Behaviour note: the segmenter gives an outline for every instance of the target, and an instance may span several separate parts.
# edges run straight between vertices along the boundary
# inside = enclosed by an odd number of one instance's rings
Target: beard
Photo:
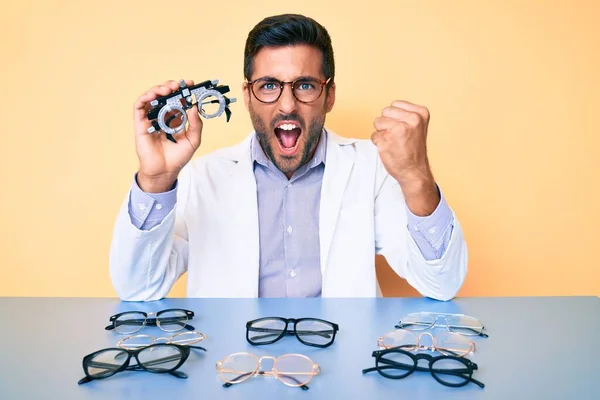
[[[325,121],[325,114],[315,117],[311,120],[307,129],[303,118],[299,115],[295,113],[287,115],[281,114],[271,120],[269,126],[269,132],[265,123],[254,111],[250,105],[249,112],[253,126],[260,144],[268,157],[278,169],[286,175],[291,174],[310,161],[317,146]],[[292,156],[281,155],[271,139],[279,140],[274,133],[275,125],[280,121],[297,121],[303,130],[297,140],[301,141],[305,135],[306,139],[299,153]]]

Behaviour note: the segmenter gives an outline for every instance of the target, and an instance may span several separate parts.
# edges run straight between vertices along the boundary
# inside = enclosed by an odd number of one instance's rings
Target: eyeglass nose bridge
[[[273,376],[276,362],[276,357],[270,356],[263,356],[258,359],[258,364],[256,372],[258,375],[262,375]],[[262,364],[263,360],[271,360],[273,361],[272,368],[267,370],[263,369]]]
[[[416,342],[416,345],[418,350],[430,350],[434,351],[436,347],[436,341],[434,336],[429,332],[423,332],[418,335]],[[422,338],[424,335],[430,337],[431,341],[431,346],[423,345],[421,343]]]

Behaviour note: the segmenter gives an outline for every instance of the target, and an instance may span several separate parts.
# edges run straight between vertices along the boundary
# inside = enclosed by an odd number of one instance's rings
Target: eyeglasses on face
[[[322,80],[309,76],[301,77],[289,82],[282,81],[272,77],[263,77],[250,81],[246,81],[251,91],[259,102],[270,104],[278,101],[283,91],[285,85],[291,85],[292,92],[295,99],[302,103],[308,104],[314,102],[319,99],[325,86],[330,82],[331,78]]]
[[[418,335],[414,332],[402,329],[399,329],[388,332],[378,339],[377,343],[380,348],[388,349],[397,347],[407,351],[424,350],[428,350],[437,351],[442,354],[463,357],[475,351],[475,344],[464,336],[455,332],[445,331],[438,333],[435,336],[428,332],[423,332]],[[430,345],[423,343],[422,338],[430,337]]]
[[[203,347],[197,346],[183,346],[175,344],[168,344],[160,343],[134,350],[115,348],[106,348],[87,355],[83,359],[83,369],[86,376],[77,383],[82,384],[87,383],[93,380],[104,379],[123,371],[136,371],[143,370],[154,373],[168,373],[178,378],[187,378],[187,374],[176,370],[188,359],[191,348],[207,351]],[[130,366],[130,364],[132,358],[138,363]]]
[[[163,341],[168,344],[176,344],[185,346],[197,343],[207,338],[206,335],[197,331],[192,331],[190,332],[184,332],[178,333],[169,337],[160,337],[156,338],[151,335],[143,334],[128,336],[118,342],[117,345],[119,348],[131,350],[149,346],[156,343]]]
[[[299,387],[304,390],[308,390],[308,384],[312,378],[320,373],[320,367],[305,355],[299,354],[285,354],[278,357],[267,356],[259,357],[253,354],[245,352],[240,352],[229,355],[216,363],[216,368],[221,379],[225,382],[224,387],[228,387],[246,380],[256,375],[267,376],[273,376],[286,385],[293,387]],[[273,360],[273,365],[271,370],[261,370],[262,360]]]
[[[287,335],[294,335],[302,343],[309,346],[324,348],[330,346],[334,342],[336,334],[339,330],[339,325],[325,320],[314,318],[301,318],[297,319],[291,318],[269,317],[265,317],[246,322],[246,338],[249,343],[253,345],[262,345],[275,343]],[[289,323],[293,324],[292,329],[288,329]]]
[[[175,332],[184,329],[191,331],[196,329],[192,326],[186,323],[194,317],[194,312],[186,309],[166,309],[155,313],[152,312],[148,313],[140,311],[130,311],[124,312],[111,316],[109,320],[112,323],[104,328],[107,330],[114,330],[121,334],[131,334],[137,332],[146,326],[156,326],[166,332]],[[149,317],[154,316],[154,318]]]
[[[437,327],[444,327],[449,331],[455,332],[467,336],[477,336],[488,337],[488,334],[484,332],[485,328],[481,321],[473,317],[462,314],[439,313],[427,312],[417,312],[404,315],[395,327],[398,328],[416,331],[424,330]]]
[[[407,377],[416,371],[430,372],[434,379],[443,385],[451,387],[460,387],[472,382],[483,388],[485,385],[481,382],[472,378],[473,372],[478,369],[477,365],[464,357],[449,356],[445,355],[434,357],[428,354],[421,354],[415,355],[407,351],[396,348],[375,351],[371,354],[375,359],[375,367],[368,368],[363,370],[363,374],[376,371],[381,375],[390,379],[401,379]],[[428,364],[427,368],[418,366],[419,360],[426,360]]]

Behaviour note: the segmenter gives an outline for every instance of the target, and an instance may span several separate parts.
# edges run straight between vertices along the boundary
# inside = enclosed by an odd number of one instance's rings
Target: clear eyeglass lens
[[[188,319],[187,315],[184,311],[176,310],[161,313],[157,319],[158,325],[163,331],[170,332],[174,332],[178,331],[182,329],[186,326]]]
[[[114,321],[115,331],[122,334],[130,334],[136,332],[141,329],[144,325],[146,320],[144,314],[137,312],[129,312],[120,316]]]
[[[313,344],[324,345],[333,341],[334,337],[334,329],[332,325],[316,320],[305,320],[297,322],[296,326],[296,331],[298,336],[302,341]]]
[[[250,340],[255,343],[260,343],[269,342],[277,338],[286,328],[286,324],[284,321],[276,319],[264,319],[266,320],[255,321],[248,329],[248,336]]]
[[[303,80],[295,83],[294,88],[294,93],[297,99],[304,102],[312,102],[318,99],[322,89],[320,88],[322,87],[321,83],[315,80]]]
[[[90,376],[96,378],[100,378],[111,375],[122,366],[127,359],[127,354],[125,351],[113,350],[108,350],[96,355],[87,365],[87,370]]]
[[[450,316],[446,316],[446,321],[451,331],[465,335],[477,335],[482,332],[483,326],[480,321],[474,318],[469,316],[459,315],[454,315]]]
[[[257,370],[259,366],[258,358],[248,353],[236,353],[227,357],[217,366],[219,375],[225,382],[234,383],[238,383],[252,376]]]
[[[138,354],[138,358],[143,367],[151,371],[158,372],[162,372],[171,370],[177,366],[183,356],[181,352],[176,346],[162,345],[157,346],[147,347]]]
[[[392,331],[383,336],[382,341],[383,347],[387,348],[403,346],[401,347],[405,350],[410,350],[416,348],[417,342],[417,336],[413,332],[405,330],[397,329],[399,330]]]
[[[436,346],[439,352],[446,355],[463,356],[467,354],[473,350],[473,343],[468,339],[464,336],[460,334],[452,332],[440,332],[436,337]]]
[[[426,313],[411,313],[404,316],[399,323],[399,326],[404,329],[414,330],[415,331],[420,330],[424,330],[430,328],[435,321],[435,315]]]
[[[289,386],[303,386],[311,380],[315,373],[313,369],[313,362],[309,358],[298,355],[283,355],[277,359],[273,367],[276,376],[285,384]]]
[[[414,368],[414,362],[412,358],[406,354],[401,352],[392,351],[385,354],[379,358],[376,364],[379,373],[384,376],[396,379],[408,376]]]
[[[440,359],[431,364],[431,368],[434,375],[440,380],[451,385],[456,385],[463,384],[471,378],[469,371],[466,365],[461,361],[454,359]]]

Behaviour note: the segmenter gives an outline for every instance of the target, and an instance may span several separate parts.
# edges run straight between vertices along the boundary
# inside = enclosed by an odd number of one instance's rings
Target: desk
[[[526,297],[522,298],[460,298],[446,303],[423,298],[338,299],[169,299],[148,303],[130,303],[112,299],[88,298],[0,298],[0,399],[270,399],[274,398],[319,399],[599,399],[600,391],[596,385],[600,377],[600,297]],[[405,379],[389,380],[374,372],[363,375],[361,370],[374,365],[373,351],[378,337],[391,329],[404,314],[417,311],[463,313],[478,318],[487,326],[488,338],[475,338],[477,349],[469,358],[480,366],[473,376],[487,386],[483,389],[472,383],[462,388],[450,388],[437,383],[429,373],[417,372]],[[158,311],[170,307],[188,308],[196,314],[191,324],[209,337],[201,343],[208,352],[194,351],[180,370],[188,374],[189,379],[178,379],[170,375],[144,372],[123,372],[106,379],[78,385],[78,380],[83,377],[82,358],[89,353],[107,347],[114,347],[122,335],[104,329],[111,315],[128,310]],[[322,366],[322,373],[311,381],[309,391],[288,387],[273,378],[257,377],[225,389],[215,369],[215,362],[233,352],[248,351],[260,355],[278,355],[290,352],[304,353]],[[265,316],[324,318],[341,325],[334,345],[325,349],[305,347],[291,335],[274,344],[255,347],[245,341],[245,321]],[[160,336],[162,332],[158,327],[147,327],[141,332]]]

